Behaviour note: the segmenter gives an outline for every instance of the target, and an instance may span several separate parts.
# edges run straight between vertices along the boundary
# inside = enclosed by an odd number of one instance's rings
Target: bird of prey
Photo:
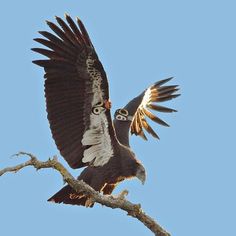
[[[146,177],[145,170],[141,162],[137,160],[134,153],[131,149],[129,143],[129,133],[141,136],[143,139],[147,139],[145,133],[146,131],[154,137],[159,138],[148,122],[147,117],[161,125],[167,126],[169,125],[152,113],[149,109],[159,112],[175,112],[176,110],[159,105],[158,103],[170,100],[180,95],[175,92],[179,90],[177,85],[165,85],[171,78],[166,79],[155,83],[145,90],[138,96],[132,100],[123,108],[116,110],[113,122],[110,113],[111,103],[109,99],[109,92],[107,76],[100,61],[93,45],[82,21],[77,17],[77,25],[67,13],[64,20],[56,16],[57,24],[47,21],[48,25],[55,34],[45,31],[38,31],[44,37],[33,39],[47,48],[33,48],[32,50],[47,57],[47,59],[32,61],[36,64],[44,68],[46,106],[52,135],[61,154],[68,163],[71,168],[77,168],[86,167],[77,179],[84,181],[94,189],[104,194],[111,194],[116,185],[123,180],[136,177],[144,184]],[[68,184],[48,200],[57,203],[88,206],[92,207],[93,203],[88,201],[88,197],[82,193],[76,193]]]

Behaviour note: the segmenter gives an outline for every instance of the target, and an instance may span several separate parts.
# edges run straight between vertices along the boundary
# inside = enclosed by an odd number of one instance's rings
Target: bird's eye
[[[120,112],[118,113],[124,116],[128,116],[128,111],[125,109],[121,109],[117,112]]]
[[[117,115],[116,118],[118,120],[122,121],[126,121],[127,120],[126,117],[125,117],[121,115]]]
[[[93,114],[98,115],[105,109],[102,107],[94,107],[92,110]]]

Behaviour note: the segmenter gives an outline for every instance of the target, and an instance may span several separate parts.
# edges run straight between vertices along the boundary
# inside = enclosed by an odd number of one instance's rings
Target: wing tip
[[[173,76],[171,77],[169,77],[169,78],[158,81],[155,83],[154,84],[152,87],[158,87],[168,82],[174,78]]]
[[[47,201],[52,203],[56,203],[55,199],[51,198],[50,197]]]
[[[52,22],[48,20],[45,20],[46,24],[48,25],[52,24]]]
[[[71,21],[73,21],[71,17],[68,13],[65,12],[64,15],[65,18],[68,23]]]
[[[177,97],[181,96],[180,92],[179,94],[173,94],[173,98],[177,98]]]
[[[41,48],[31,48],[30,50],[34,52],[40,53],[39,50],[40,52]]]
[[[42,62],[42,60],[33,60],[32,63],[39,66],[43,67]]]
[[[78,23],[82,23],[81,19],[80,19],[77,15],[76,20]]]
[[[65,11],[64,16],[66,18],[71,16],[66,12]]]
[[[34,38],[33,40],[38,43],[41,43],[41,40],[43,39],[39,38]]]
[[[160,140],[160,137],[154,132],[155,133],[151,133],[153,137],[159,140]]]

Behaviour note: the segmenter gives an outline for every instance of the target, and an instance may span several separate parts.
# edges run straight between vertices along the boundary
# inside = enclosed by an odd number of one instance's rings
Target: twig
[[[62,176],[65,182],[66,182],[77,192],[83,192],[90,197],[92,201],[111,208],[118,208],[123,210],[127,212],[131,216],[139,220],[157,236],[170,236],[170,234],[163,229],[158,223],[144,212],[141,208],[141,204],[134,204],[124,198],[124,196],[120,197],[115,197],[111,195],[107,196],[103,195],[96,191],[84,182],[75,179],[57,159],[55,156],[47,161],[43,162],[39,161],[35,156],[29,153],[25,152],[20,152],[14,156],[25,155],[31,158],[24,163],[11,167],[3,168],[5,169],[0,170],[0,176],[6,173],[11,172],[17,172],[27,166],[34,166],[37,170],[47,168],[52,168],[58,171]]]

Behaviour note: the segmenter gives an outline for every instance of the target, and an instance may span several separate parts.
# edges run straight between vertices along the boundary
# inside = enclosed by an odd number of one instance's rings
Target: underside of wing
[[[53,137],[61,154],[72,168],[78,168],[86,165],[99,166],[106,164],[113,155],[113,144],[116,142],[110,114],[110,110],[106,108],[105,102],[109,100],[108,84],[105,72],[99,60],[86,30],[82,22],[77,18],[78,28],[70,16],[66,15],[67,24],[60,18],[56,16],[56,20],[59,25],[47,21],[48,25],[54,33],[43,31],[38,32],[45,38],[37,38],[34,40],[48,48],[33,48],[32,50],[47,57],[49,59],[32,61],[38,65],[44,67],[45,73],[45,95],[49,122]]]
[[[165,86],[163,85],[173,78],[169,78],[164,80],[157,82],[144,91],[138,96],[131,100],[124,108],[116,110],[114,116],[114,125],[117,137],[120,143],[124,145],[129,146],[129,133],[137,135],[141,137],[145,140],[148,140],[144,132],[147,132],[159,140],[159,137],[149,124],[149,119],[161,125],[165,126],[169,126],[166,122],[159,118],[155,113],[167,113],[176,112],[176,110],[163,106],[158,104],[175,98],[181,94],[175,94],[179,89],[177,85]],[[151,111],[153,109],[154,113]]]
[[[179,89],[177,85],[165,86],[162,86],[173,78],[167,78],[169,79],[162,80],[156,83],[144,91],[145,92],[138,97],[141,102],[137,107],[137,102],[131,103],[126,106],[130,110],[132,106],[136,108],[136,112],[134,113],[132,121],[130,126],[130,130],[131,134],[140,135],[143,139],[147,140],[144,130],[151,134],[155,138],[159,139],[159,137],[155,131],[151,127],[146,118],[148,118],[162,126],[170,126],[166,122],[161,119],[156,115],[149,110],[152,110],[158,112],[163,112],[167,113],[176,112],[176,110],[163,106],[159,105],[159,103],[167,101],[175,98],[181,95],[176,93]]]

